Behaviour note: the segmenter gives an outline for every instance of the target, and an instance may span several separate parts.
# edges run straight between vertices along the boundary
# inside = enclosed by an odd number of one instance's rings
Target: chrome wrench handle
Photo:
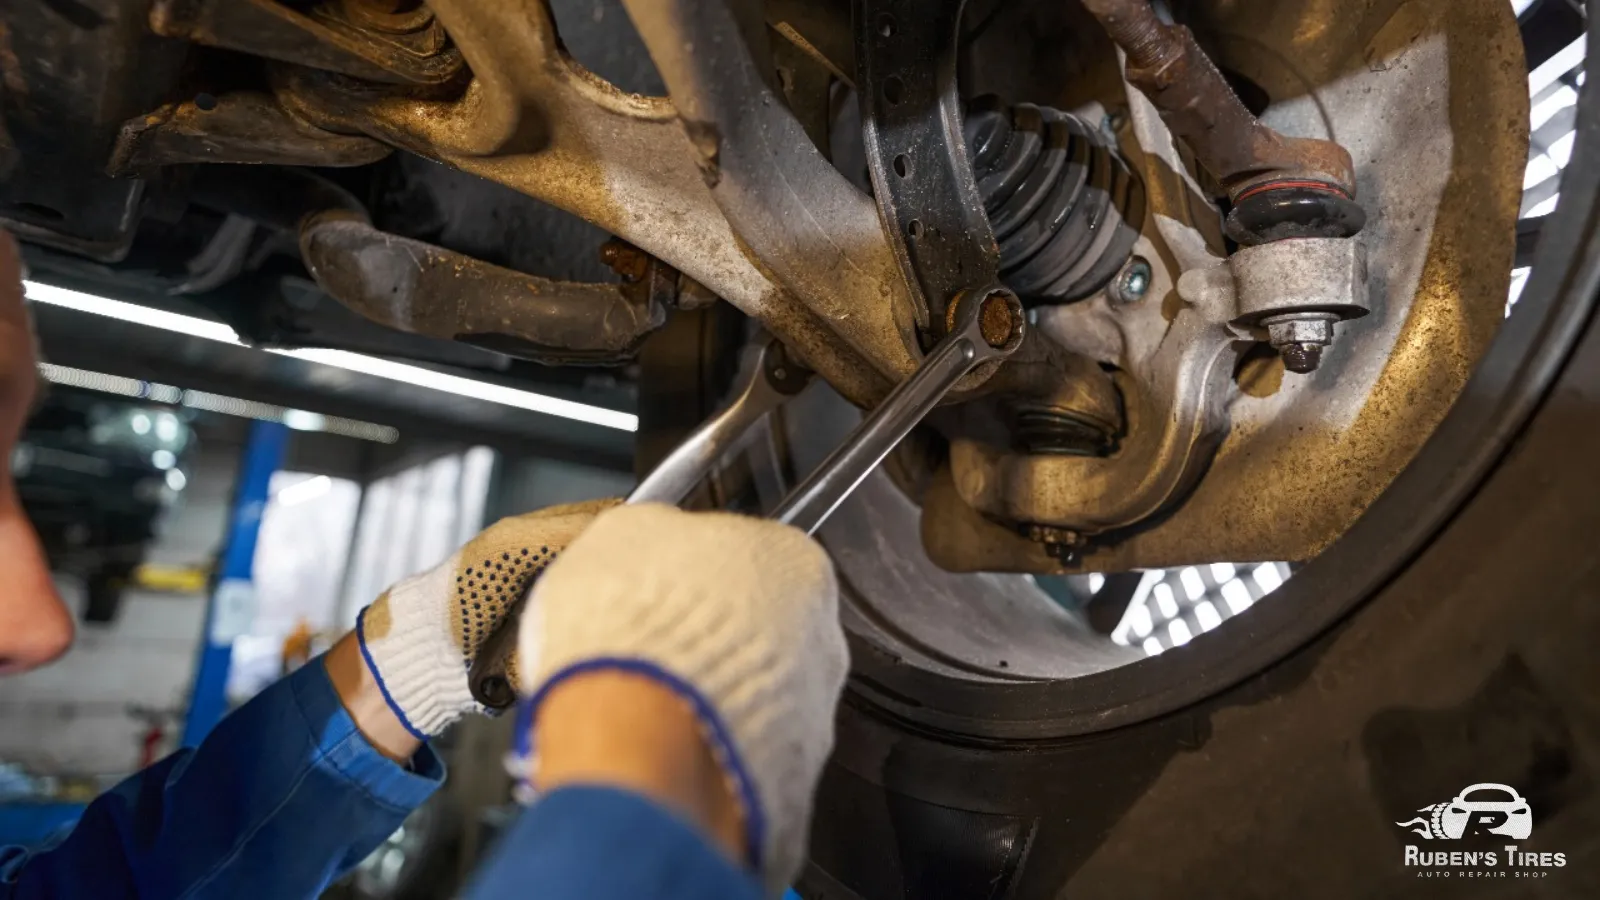
[[[966,374],[984,363],[1006,359],[1020,346],[1025,328],[1023,309],[1015,294],[1001,286],[964,291],[951,306],[951,325],[947,334],[919,364],[913,374],[893,390],[807,478],[792,490],[769,517],[813,534],[866,477]]]
[[[780,343],[773,339],[762,347],[751,370],[747,373],[733,401],[721,412],[704,423],[659,463],[626,498],[625,503],[661,503],[676,505],[682,502],[759,420],[809,383],[810,372],[788,360]]]

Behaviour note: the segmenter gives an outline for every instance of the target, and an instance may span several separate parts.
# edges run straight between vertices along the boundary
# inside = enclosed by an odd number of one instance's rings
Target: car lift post
[[[284,458],[289,430],[283,423],[257,420],[251,425],[238,476],[228,534],[216,582],[208,606],[201,648],[181,743],[188,748],[197,746],[227,711],[226,690],[234,638],[247,629],[255,609],[252,568],[262,516],[268,502],[270,480]]]

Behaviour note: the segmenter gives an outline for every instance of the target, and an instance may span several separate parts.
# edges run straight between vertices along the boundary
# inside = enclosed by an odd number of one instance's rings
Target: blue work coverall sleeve
[[[649,800],[624,790],[599,786],[572,786],[550,792],[524,812],[503,839],[467,894],[470,900],[508,900],[534,896],[542,900],[761,900],[762,892],[754,876],[731,863],[688,824]]]
[[[0,848],[0,900],[35,900],[199,898],[315,898],[328,883],[368,854],[432,793],[445,776],[440,761],[424,746],[408,770],[379,754],[355,728],[318,659],[273,685],[224,719],[196,750],[183,750],[128,778],[90,804],[75,829],[50,848]]]

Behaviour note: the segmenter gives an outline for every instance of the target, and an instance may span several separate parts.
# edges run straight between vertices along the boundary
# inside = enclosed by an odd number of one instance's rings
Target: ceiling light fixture
[[[376,357],[330,349],[265,350],[267,352],[478,400],[630,432],[638,430],[638,417],[633,414],[502,385],[472,379]],[[242,347],[236,333],[226,324],[142,306],[56,286],[24,280],[25,295],[32,301]]]

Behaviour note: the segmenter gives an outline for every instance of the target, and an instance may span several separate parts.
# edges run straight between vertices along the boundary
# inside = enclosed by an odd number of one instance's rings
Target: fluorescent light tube
[[[637,431],[638,417],[634,414],[481,381],[375,357],[329,349],[268,350],[266,351],[410,385],[629,432]],[[32,301],[243,347],[235,332],[226,324],[151,308],[47,284],[24,281],[25,293]]]

